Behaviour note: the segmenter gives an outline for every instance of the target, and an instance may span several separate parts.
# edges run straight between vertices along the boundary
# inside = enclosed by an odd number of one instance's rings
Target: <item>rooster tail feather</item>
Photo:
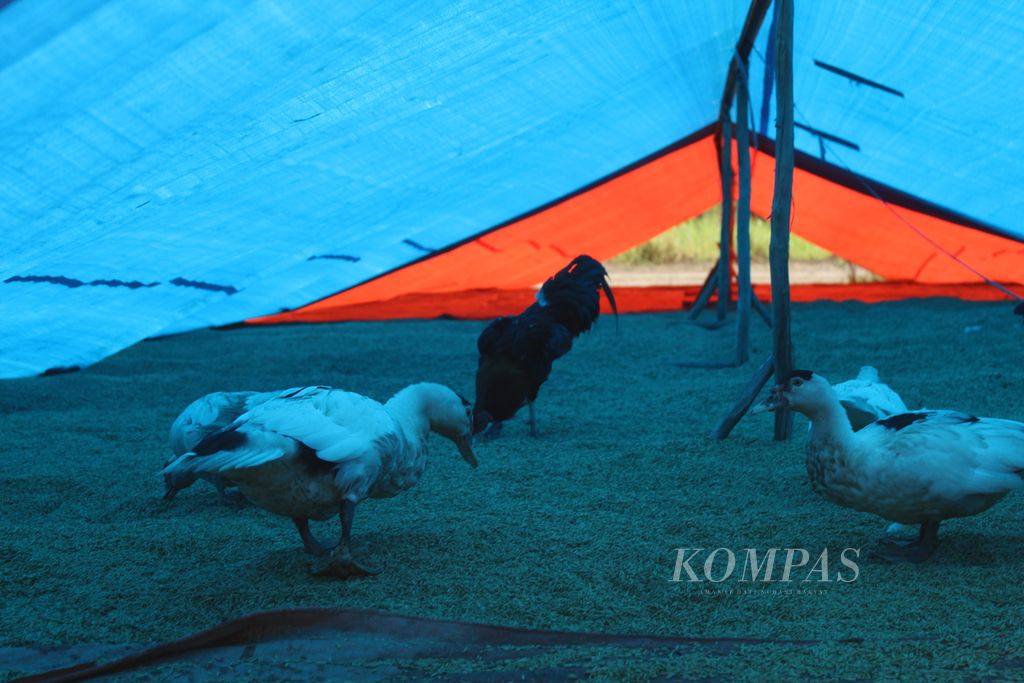
[[[615,318],[616,326],[616,330],[618,330],[618,312],[616,303],[613,292],[607,278],[607,273],[601,278],[601,286],[608,300]]]

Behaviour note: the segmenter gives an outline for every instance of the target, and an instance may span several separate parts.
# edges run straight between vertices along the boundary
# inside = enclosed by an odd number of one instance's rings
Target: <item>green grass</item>
[[[721,211],[720,205],[657,236],[648,242],[633,248],[615,258],[615,262],[633,265],[713,261],[717,258],[720,233]],[[763,219],[752,215],[750,232],[751,244],[751,257],[756,260],[767,260],[770,236],[770,224]],[[790,243],[791,261],[820,261],[834,258],[831,253],[793,234]]]

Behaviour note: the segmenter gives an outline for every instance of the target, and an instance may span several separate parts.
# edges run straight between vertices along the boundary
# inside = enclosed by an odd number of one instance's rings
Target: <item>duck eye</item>
[[[800,379],[794,379],[792,383],[793,387],[799,387],[803,385],[804,381]]]

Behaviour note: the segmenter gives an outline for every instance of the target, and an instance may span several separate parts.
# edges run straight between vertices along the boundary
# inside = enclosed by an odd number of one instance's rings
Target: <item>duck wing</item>
[[[1001,493],[1024,487],[1024,423],[996,418],[980,418],[963,412],[926,410],[898,414],[871,424],[858,434],[867,451],[886,461],[885,467],[928,481],[930,486],[951,496],[960,495]]]
[[[890,413],[880,411],[873,405],[862,397],[849,397],[840,399],[840,403],[844,409],[854,431],[858,431],[869,424],[881,418],[887,417]]]
[[[171,450],[174,456],[179,456],[191,450],[206,437],[228,426],[243,414],[254,407],[275,397],[281,392],[263,392],[243,391],[241,392],[215,392],[200,397],[187,406],[172,424],[169,437]]]
[[[397,426],[381,404],[361,395],[325,387],[304,387],[283,391],[273,398],[257,405],[226,427],[205,438],[193,450],[172,462],[165,471],[219,472],[256,467],[287,456],[311,455],[323,465],[336,465],[359,458],[383,459],[399,442]]]
[[[859,431],[872,422],[897,414],[905,413],[909,410],[899,395],[887,385],[881,382],[877,370],[871,366],[863,366],[855,379],[836,384],[833,388],[843,407],[854,431]]]

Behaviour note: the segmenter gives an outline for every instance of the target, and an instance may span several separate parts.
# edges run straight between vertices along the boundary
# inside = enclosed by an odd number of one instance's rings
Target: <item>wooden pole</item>
[[[737,207],[737,227],[736,248],[738,263],[737,283],[738,287],[737,318],[737,364],[741,365],[747,362],[749,354],[750,315],[752,291],[750,271],[750,238],[749,234],[751,187],[751,175],[748,128],[748,108],[747,71],[746,64],[740,63],[733,67],[743,69],[737,91],[737,139],[739,182],[739,191]]]
[[[732,166],[732,127],[728,115],[720,121],[721,143],[719,149],[720,172],[722,196],[721,209],[720,252],[718,267],[717,288],[718,294],[716,310],[718,320],[725,320],[731,296],[731,282],[730,261],[733,218],[732,183],[733,179]]]
[[[735,50],[735,55],[744,64],[748,63],[749,56],[768,10],[771,5],[772,0],[751,0],[745,20]],[[722,121],[727,121],[733,103],[737,77],[741,76],[733,63],[728,71],[722,97],[720,101],[720,111],[718,119]]]
[[[771,221],[770,262],[772,294],[772,325],[774,369],[777,382],[785,382],[790,375],[793,367],[790,327],[789,244],[794,156],[793,76],[792,53],[793,27],[793,0],[774,0],[776,35],[776,161]],[[775,440],[788,440],[792,430],[792,416],[789,410],[781,409],[775,412]]]
[[[719,264],[717,260],[708,273],[697,298],[691,307],[689,313],[690,319],[696,320],[704,309],[708,302],[712,293],[715,291],[715,285]]]
[[[722,417],[711,434],[712,438],[722,440],[728,437],[732,430],[749,409],[758,395],[773,373],[774,359],[770,354],[757,370],[752,378],[741,392],[740,396],[730,409],[726,415]]]

